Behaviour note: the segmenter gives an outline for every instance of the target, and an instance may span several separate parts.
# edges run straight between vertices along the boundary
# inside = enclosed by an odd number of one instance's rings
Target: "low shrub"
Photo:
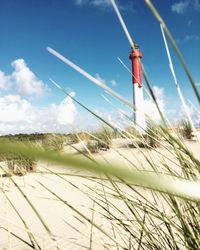
[[[114,137],[113,138],[114,133],[113,132],[110,128],[104,127],[102,128],[94,134],[97,139],[98,137],[97,144],[99,149],[103,149],[106,150],[110,149],[110,148],[112,145],[112,140]]]
[[[135,127],[131,126],[129,126],[130,127],[126,127],[124,130],[124,134],[127,136],[128,134],[131,138],[132,136],[135,137],[139,137],[139,133]]]
[[[27,174],[25,173],[35,172],[36,170],[36,162],[33,160],[21,155],[19,156],[8,154],[10,155],[5,155],[1,158],[6,164],[7,169],[5,169],[6,175],[4,176],[11,175],[17,175],[21,176]]]
[[[189,122],[190,121],[184,120],[183,119],[179,127],[179,130],[182,136],[186,139],[192,139],[193,136],[192,131],[193,133],[191,125]]]
[[[80,141],[77,135],[75,134],[68,134],[67,136],[67,140],[68,144],[74,144],[79,142]]]
[[[97,140],[88,140],[86,144],[87,150],[91,153],[98,153],[100,149],[99,145]]]
[[[161,135],[159,128],[159,127],[151,123],[148,123],[147,126],[146,133],[143,137],[143,142],[145,143],[142,143],[143,147],[155,148],[159,147],[160,143]]]
[[[41,140],[41,144],[44,149],[48,151],[61,151],[63,148],[66,141],[66,137],[64,135],[58,134],[46,134],[46,136]]]

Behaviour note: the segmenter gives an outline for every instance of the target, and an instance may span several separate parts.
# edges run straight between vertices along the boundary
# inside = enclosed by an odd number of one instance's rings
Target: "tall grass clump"
[[[78,134],[73,133],[72,134],[68,134],[67,136],[68,140],[68,144],[74,144],[79,142],[80,141],[78,136],[76,135]]]
[[[112,144],[112,140],[115,136],[115,131],[114,131],[111,129],[107,127],[102,127],[100,130],[94,133],[94,137],[95,136],[100,140],[97,140],[98,148],[107,150],[111,148]]]
[[[25,173],[35,172],[36,170],[36,161],[32,158],[26,157],[26,156],[22,154],[18,155],[7,153],[3,154],[0,154],[0,163],[2,163],[3,162],[5,166],[5,174],[3,174],[3,176],[12,175],[17,175],[19,176],[27,174]],[[37,140],[34,135],[31,135],[20,134],[16,135],[12,135],[4,136],[0,137],[0,141],[3,143],[5,141],[10,141],[11,143],[15,143],[20,141],[23,142],[30,143],[31,139],[33,141]]]
[[[131,126],[129,126],[124,129],[124,133],[125,135],[128,134],[133,136],[134,137],[139,137],[140,135],[138,131],[135,127]]]
[[[111,130],[110,128],[106,127],[103,126],[103,127],[98,130],[98,131],[88,134],[88,136],[86,140],[86,148],[88,152],[93,153],[97,153],[101,150],[102,150],[106,151],[110,149],[112,145],[112,137],[113,139],[116,135],[115,131]]]
[[[144,135],[144,139],[147,147],[151,148],[155,148],[159,147],[159,146],[161,142],[162,137],[160,132],[159,129],[160,131],[160,126],[159,126],[152,122],[148,122],[147,125],[146,134]]]
[[[50,151],[62,151],[65,144],[67,140],[66,136],[65,136],[61,134],[56,134],[50,133],[52,134],[45,134],[44,138],[42,138],[41,143],[41,145],[45,150]]]
[[[193,137],[193,131],[190,123],[186,120],[182,120],[179,126],[179,130],[182,136],[187,139],[192,139]]]
[[[1,161],[2,161],[5,163],[6,169],[4,176],[11,175],[16,175],[21,176],[31,172],[35,172],[36,170],[36,163],[34,160],[34,159],[21,155],[17,156],[14,154],[5,154],[1,157]]]

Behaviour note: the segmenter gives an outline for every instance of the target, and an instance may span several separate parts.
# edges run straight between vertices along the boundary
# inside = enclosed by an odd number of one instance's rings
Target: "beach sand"
[[[13,179],[19,187],[19,190],[10,179],[6,177],[1,177],[0,182],[0,249],[32,249],[27,243],[31,244],[28,234],[29,230],[36,239],[40,248],[45,250],[64,249],[68,250],[84,249],[117,249],[115,242],[108,238],[110,236],[123,244],[127,244],[127,235],[123,235],[124,231],[120,232],[120,227],[116,229],[116,233],[115,238],[112,228],[112,223],[104,216],[107,205],[101,202],[104,192],[113,193],[109,183],[104,181],[104,186],[100,185],[104,180],[95,177],[94,174],[73,169],[68,166],[64,167],[55,166],[50,163],[38,162],[37,173],[30,173],[22,177],[14,176]],[[95,154],[95,159],[112,163],[116,163],[129,168],[134,166],[139,169],[151,169],[145,159],[145,155],[151,155],[152,161],[159,167],[158,161],[166,160],[170,166],[178,171],[182,171],[176,165],[177,161],[168,150],[162,147],[157,149],[157,152],[150,149],[146,149],[128,148],[124,140],[114,139],[112,149]],[[123,202],[110,196],[109,199],[118,207],[120,207],[120,212],[116,216],[129,217],[129,212]],[[192,141],[186,141],[188,147],[193,151],[194,155],[200,159],[200,146],[198,142]],[[107,236],[101,231],[90,224],[87,220],[92,220],[103,230],[108,234]],[[38,219],[37,212],[41,217],[44,224]],[[51,191],[60,197],[62,201],[52,194]],[[52,174],[51,171],[61,173],[60,175]],[[26,227],[24,223],[17,213],[21,215],[26,224]],[[72,150],[70,151],[76,157],[77,153]],[[147,193],[148,191],[138,188],[142,192]],[[128,192],[131,190],[124,188],[124,192]],[[20,191],[20,189],[26,195],[26,199]],[[18,237],[22,238],[26,243],[21,241]],[[130,159],[128,163],[125,158]],[[50,191],[45,188],[46,186]]]

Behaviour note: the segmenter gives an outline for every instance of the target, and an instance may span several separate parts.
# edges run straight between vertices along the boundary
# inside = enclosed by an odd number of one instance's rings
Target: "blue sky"
[[[53,56],[47,52],[46,47],[50,46],[74,62],[93,75],[104,80],[112,88],[131,101],[132,95],[131,77],[116,58],[120,57],[130,68],[131,64],[129,60],[130,46],[115,15],[109,0],[9,0],[1,0],[0,7],[1,38],[0,45],[0,102],[2,106],[0,113],[0,133],[32,132],[54,130],[67,131],[83,123],[86,114],[77,107],[49,82],[50,77],[70,92],[75,92],[76,98],[92,109],[107,115],[114,114],[114,110],[101,96],[103,91]],[[140,46],[143,56],[143,62],[152,85],[156,87],[160,100],[166,111],[172,119],[180,108],[180,104],[169,68],[159,25],[143,0],[118,0],[118,5],[132,37]],[[200,51],[200,0],[184,0],[178,1],[174,0],[162,1],[155,0],[153,2],[165,21],[185,58],[196,83],[200,83],[199,59]],[[182,88],[184,95],[197,105],[196,101],[187,78],[181,67],[179,61],[170,46],[178,80]],[[116,101],[111,98],[115,105],[122,108]],[[49,123],[55,123],[54,127]],[[56,110],[61,110],[59,114]],[[39,125],[35,126],[38,121]],[[47,114],[51,114],[51,118]]]

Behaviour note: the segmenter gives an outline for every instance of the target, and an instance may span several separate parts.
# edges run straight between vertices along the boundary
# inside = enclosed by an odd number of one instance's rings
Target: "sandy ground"
[[[92,178],[90,173],[84,173],[68,168],[52,166],[50,163],[45,163],[39,162],[38,169],[46,173],[32,173],[22,177],[12,177],[20,189],[18,189],[10,179],[5,177],[0,179],[0,249],[32,249],[27,244],[22,242],[18,237],[30,243],[28,233],[29,229],[35,237],[41,249],[47,250],[62,249],[92,249],[116,249],[116,245],[106,236],[103,233],[91,226],[87,220],[92,220],[104,230],[113,238],[111,225],[103,215],[104,207],[100,208],[97,204],[100,198],[99,196],[95,195],[95,190],[99,190],[104,191],[101,184],[101,180],[97,180]],[[155,165],[160,161],[165,160],[172,166],[177,169],[176,162],[170,152],[163,148],[158,149],[156,153],[149,149],[136,149],[138,148],[128,149],[124,141],[119,139],[113,142],[113,148],[108,151],[103,151],[95,156],[96,159],[121,164],[125,167],[129,167],[133,166],[146,169],[150,168],[145,159],[145,156],[150,156]],[[191,141],[186,144],[200,160],[200,146],[197,142]],[[127,238],[119,233],[117,241],[122,242]],[[58,196],[62,198],[63,202],[61,201],[51,193],[44,188],[46,187]],[[48,173],[48,170],[63,174],[59,176],[54,174]],[[125,208],[117,200],[116,205],[121,207],[121,212]],[[21,214],[26,224],[28,229],[24,225],[24,223],[17,213]],[[36,213],[40,215],[44,222],[43,226]],[[23,196],[20,190],[24,193],[27,199]],[[81,212],[86,218],[76,212]],[[83,178],[80,175],[90,176]],[[71,148],[70,152],[76,154]],[[44,229],[47,224],[48,228]],[[97,201],[94,204],[93,200]],[[36,210],[34,212],[33,206]],[[129,163],[126,159],[129,159]]]

